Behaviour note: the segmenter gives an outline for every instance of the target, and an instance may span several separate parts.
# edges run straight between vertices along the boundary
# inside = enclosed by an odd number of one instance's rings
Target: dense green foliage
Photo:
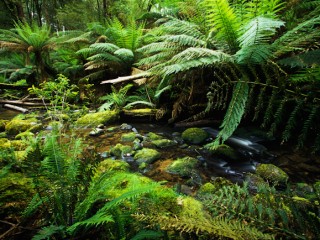
[[[285,185],[281,192],[264,182],[254,189],[225,182],[221,185],[216,179],[207,190],[202,186],[195,198],[184,196],[158,182],[129,171],[127,162],[109,159],[102,161],[99,155],[86,146],[78,136],[65,133],[68,126],[74,127],[75,120],[84,112],[99,105],[99,111],[108,115],[107,110],[114,110],[115,120],[123,109],[144,106],[158,109],[156,119],[164,118],[170,123],[181,121],[194,121],[209,117],[219,122],[220,130],[216,138],[205,147],[217,150],[240,126],[253,124],[267,130],[269,137],[275,137],[277,143],[288,144],[318,155],[320,148],[320,94],[320,0],[188,0],[184,1],[90,0],[73,1],[59,0],[5,0],[0,3],[0,83],[13,88],[26,83],[30,89],[26,94],[40,99],[46,108],[45,121],[56,120],[48,125],[54,130],[45,134],[35,118],[1,123],[0,154],[0,210],[1,223],[14,226],[0,235],[14,237],[10,230],[30,231],[34,239],[87,239],[93,236],[98,239],[319,239],[319,188],[317,184],[311,185],[312,191],[308,196]],[[143,80],[101,88],[100,81],[131,75],[134,67],[139,68]],[[16,100],[23,91],[1,89],[1,98]],[[70,111],[74,103],[84,106],[76,115]],[[186,177],[199,160],[193,159],[195,164],[179,175]],[[24,130],[22,143],[11,139]],[[202,140],[193,144],[200,144],[207,140],[206,133]],[[86,115],[89,120],[100,113]],[[145,156],[137,162],[148,162]],[[122,153],[114,156],[119,159]]]

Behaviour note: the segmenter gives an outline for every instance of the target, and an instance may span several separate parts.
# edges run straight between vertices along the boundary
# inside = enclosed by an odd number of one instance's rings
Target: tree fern
[[[303,107],[305,103],[303,100],[299,100],[295,106],[293,110],[290,115],[285,127],[285,129],[282,134],[282,138],[284,142],[288,141],[291,138],[293,131],[297,125],[298,117],[299,113],[300,114]]]

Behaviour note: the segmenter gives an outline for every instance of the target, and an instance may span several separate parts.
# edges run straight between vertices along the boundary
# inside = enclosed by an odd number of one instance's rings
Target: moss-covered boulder
[[[198,160],[194,158],[190,157],[186,157],[182,158],[179,158],[174,161],[167,167],[167,171],[171,173],[180,175],[182,177],[189,177],[191,176],[193,171],[196,167],[198,164]]]
[[[213,194],[217,189],[215,185],[209,182],[208,182],[204,184],[199,188],[199,189],[197,193],[198,196],[204,196],[209,194]]]
[[[144,148],[142,149],[137,151],[135,155],[134,156],[134,160],[139,163],[139,164],[144,162],[148,163],[152,163],[160,158],[161,155],[157,150],[148,148]]]
[[[164,138],[164,137],[155,133],[151,132],[150,131],[147,135],[148,140],[152,141],[156,140],[160,140]]]
[[[22,139],[26,139],[34,137],[34,133],[29,131],[24,131],[26,132],[22,132],[16,135],[15,138],[15,139],[19,140]]]
[[[37,123],[35,119],[29,119],[25,120],[17,119],[13,119],[7,123],[5,127],[6,132],[11,135],[15,135],[28,130],[34,126],[38,124]]]
[[[119,158],[127,154],[133,154],[133,150],[131,146],[125,145],[123,145],[119,143],[117,144],[115,145],[117,146],[111,147],[110,152],[110,154]]]
[[[175,145],[177,144],[173,141],[168,139],[158,139],[160,140],[155,140],[150,143],[154,144],[154,145],[159,148],[163,148],[170,147]]]
[[[94,177],[92,178],[96,179],[98,178],[105,173],[113,171],[119,171],[124,172],[128,171],[130,166],[129,165],[127,162],[119,160],[114,160],[110,158],[109,158],[100,162],[95,170]]]
[[[34,193],[32,181],[30,178],[26,178],[23,174],[19,173],[10,173],[1,178],[0,179],[0,216],[1,218],[13,216],[22,211],[26,208],[28,203],[31,199]]]
[[[0,151],[2,151],[10,149],[12,147],[11,144],[10,140],[6,138],[0,138]]]
[[[237,151],[231,147],[227,145],[223,144],[216,147],[211,147],[211,144],[209,144],[205,145],[205,147],[210,153],[216,155],[233,160],[237,160],[239,159],[239,155]]]
[[[92,127],[96,126],[100,124],[104,124],[112,123],[119,119],[119,112],[114,110],[110,110],[101,112],[93,113],[89,113],[80,118],[75,122],[76,126],[87,127]]]
[[[9,121],[10,120],[6,120],[0,119],[0,131],[4,131],[5,130],[5,126]]]
[[[0,138],[6,138],[7,137],[7,133],[5,132],[0,132]]]
[[[256,173],[264,179],[268,181],[277,184],[275,183],[279,183],[283,184],[287,182],[289,177],[288,176],[283,170],[276,166],[272,164],[261,164],[257,166]]]
[[[200,144],[204,142],[208,137],[208,133],[204,130],[200,128],[188,128],[190,129],[186,129],[182,134],[182,139],[186,142],[192,144]]]
[[[122,142],[132,142],[134,141],[136,137],[136,133],[134,132],[129,132],[131,133],[126,133],[122,134],[121,139]]]

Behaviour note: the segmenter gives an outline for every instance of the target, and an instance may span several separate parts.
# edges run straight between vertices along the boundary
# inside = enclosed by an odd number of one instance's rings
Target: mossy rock
[[[16,135],[15,138],[16,140],[25,139],[33,138],[34,137],[34,133],[29,131],[30,130],[23,132],[22,132]]]
[[[132,142],[134,141],[136,137],[136,133],[134,132],[129,132],[131,133],[126,133],[122,134],[121,139],[122,142]]]
[[[185,157],[183,158],[179,158],[174,161],[167,167],[167,171],[171,173],[180,175],[182,177],[189,177],[193,174],[192,173],[198,164],[199,161],[197,159],[190,157]]]
[[[22,211],[26,208],[28,203],[31,199],[34,194],[33,186],[31,178],[26,178],[23,174],[19,173],[9,173],[4,177],[0,179],[0,217],[6,217],[13,216]]]
[[[0,119],[0,131],[4,131],[5,130],[5,126],[9,121],[10,120],[6,120]]]
[[[18,150],[20,151],[14,151],[14,154],[17,161],[20,162],[26,159],[27,157],[27,153],[28,152],[24,151]]]
[[[110,110],[101,112],[93,113],[89,113],[80,118],[75,122],[76,126],[88,127],[92,127],[96,126],[100,124],[104,124],[112,123],[119,119],[119,112],[114,110]]]
[[[160,148],[164,148],[169,147],[176,145],[177,144],[173,141],[168,139],[158,139],[160,140],[156,140],[152,141],[152,145],[153,143],[156,147]]]
[[[209,152],[215,155],[222,156],[220,157],[225,157],[232,160],[237,160],[239,159],[239,155],[236,150],[229,146],[224,144],[223,144],[213,148],[206,148],[210,151]]]
[[[28,145],[25,141],[19,140],[12,140],[11,142],[10,140],[11,145],[14,149],[14,150],[18,151],[25,150],[28,146]]]
[[[113,156],[115,156],[119,158],[123,156],[125,154],[132,154],[133,152],[133,151],[132,147],[127,145],[123,145],[119,143],[117,144],[115,145],[117,146],[111,147],[110,152]]]
[[[147,134],[148,140],[154,141],[155,140],[160,140],[164,138],[164,137],[155,133],[151,132],[150,132]]]
[[[6,138],[7,137],[7,133],[5,132],[0,132],[0,138]]]
[[[18,119],[13,119],[6,124],[5,129],[8,134],[13,135],[20,134],[18,133],[24,132],[28,130],[37,124],[35,120],[33,119],[24,120]]]
[[[257,166],[256,173],[264,179],[273,183],[282,183],[282,184],[287,182],[289,177],[288,176],[283,170],[276,166],[272,164],[261,164]]]
[[[102,174],[113,171],[118,171],[124,172],[128,171],[130,166],[129,165],[127,162],[119,160],[115,160],[110,158],[104,160],[99,163],[95,170],[94,177],[92,178],[96,179],[99,178]]]
[[[0,138],[0,150],[5,151],[3,150],[7,150],[11,148],[12,148],[11,143],[11,141],[9,139],[5,138]]]
[[[186,142],[192,144],[200,144],[204,142],[208,137],[208,133],[204,130],[200,128],[190,128],[186,130],[182,133],[182,139]]]
[[[155,116],[157,111],[156,109],[145,108],[143,109],[135,109],[127,110],[123,110],[123,113],[128,116],[137,117],[154,116]]]
[[[201,196],[209,194],[213,194],[217,189],[215,185],[209,182],[208,182],[204,184],[199,188],[199,189],[197,193],[198,196]]]
[[[134,160],[140,164],[144,162],[148,163],[152,163],[157,160],[161,157],[161,155],[157,150],[148,148],[144,148],[142,149],[137,151],[135,155],[134,156]]]

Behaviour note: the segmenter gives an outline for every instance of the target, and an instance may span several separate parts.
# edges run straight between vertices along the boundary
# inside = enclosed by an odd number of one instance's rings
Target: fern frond
[[[284,97],[281,101],[275,113],[274,114],[274,121],[271,125],[270,129],[268,133],[270,136],[274,136],[274,135],[276,131],[278,126],[282,121],[283,116],[284,112],[285,105],[287,102],[287,98],[285,95]]]
[[[318,49],[316,50],[310,51],[299,54],[277,61],[280,65],[289,66],[293,68],[296,67],[310,67],[316,65],[320,66],[320,50]]]
[[[43,227],[35,236],[33,236],[32,240],[40,240],[49,239],[53,236],[52,235],[59,233],[57,234],[62,234],[64,232],[65,228],[65,226],[61,226],[51,225],[47,227]]]
[[[237,41],[238,37],[238,32],[240,25],[234,11],[231,7],[228,0],[205,0],[204,3],[206,7],[207,13],[207,21],[209,26],[215,34],[217,38],[227,43],[231,52],[236,52],[239,46]]]
[[[135,240],[152,239],[158,239],[164,236],[164,234],[162,232],[150,230],[142,230],[140,231],[132,238],[129,240]]]
[[[247,101],[249,88],[248,84],[244,82],[238,82],[235,87],[233,91],[233,95],[228,107],[228,108],[223,121],[220,127],[221,129],[215,141],[214,140],[214,145],[218,145],[222,143],[230,137],[235,130],[239,124],[244,113],[246,101]]]
[[[317,16],[313,18],[303,22],[296,27],[289,31],[288,31],[282,36],[275,41],[272,45],[275,49],[274,56],[279,57],[289,52],[292,52],[298,50],[303,50],[303,47],[307,46],[311,43],[313,43],[318,39],[320,39],[320,33],[319,28],[317,31],[317,27],[320,23],[320,16]]]
[[[313,105],[311,110],[308,116],[303,125],[302,131],[301,132],[298,138],[298,148],[302,148],[303,147],[305,143],[309,132],[312,126],[312,125],[317,117],[317,114],[319,107],[318,105]]]
[[[134,59],[134,54],[131,50],[123,48],[121,48],[117,50],[114,53],[114,55],[120,59],[125,63],[133,63]]]
[[[90,57],[87,58],[87,60],[92,61],[94,64],[97,61],[105,61],[120,62],[121,60],[117,57],[113,55],[106,52],[107,53],[101,53],[95,54]],[[89,64],[88,62],[85,66],[89,65]]]
[[[236,61],[240,64],[262,64],[272,57],[272,48],[270,45],[266,44],[255,44],[257,45],[246,46],[242,47],[236,54]]]
[[[205,47],[206,45],[206,41],[194,37],[189,35],[183,34],[179,35],[166,35],[157,39],[160,41],[165,41],[170,43],[170,42],[178,44],[180,46],[199,47]]]
[[[301,100],[300,100],[295,106],[293,110],[290,114],[290,116],[286,124],[285,129],[282,134],[282,138],[283,142],[285,142],[289,140],[292,135],[292,133],[297,124],[298,116],[298,115],[301,111],[304,105],[305,101]]]
[[[89,48],[92,48],[96,50],[96,51],[107,52],[112,53],[119,49],[119,48],[121,48],[116,45],[111,43],[94,43],[89,46]]]

